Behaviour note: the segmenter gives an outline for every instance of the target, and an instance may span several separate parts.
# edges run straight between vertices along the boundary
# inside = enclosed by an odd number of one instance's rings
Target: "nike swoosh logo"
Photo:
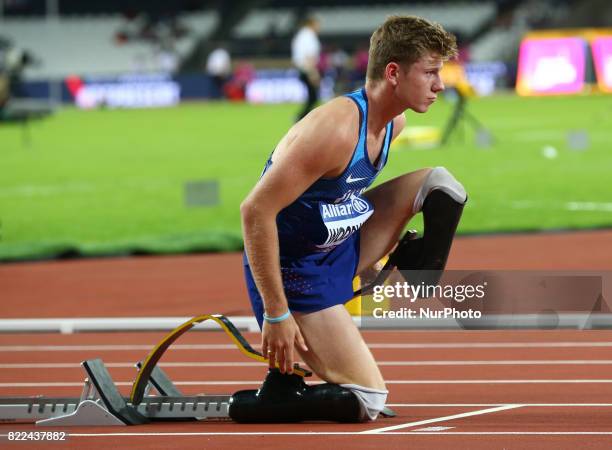
[[[351,173],[349,175],[346,180],[347,183],[352,183],[367,179],[365,177],[359,178],[353,178]]]

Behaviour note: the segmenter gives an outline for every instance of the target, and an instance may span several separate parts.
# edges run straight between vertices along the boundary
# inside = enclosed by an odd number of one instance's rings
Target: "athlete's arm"
[[[294,201],[319,178],[339,174],[349,161],[356,142],[358,121],[356,109],[349,99],[339,98],[315,110],[290,130],[276,148],[272,164],[241,205],[241,214],[245,248],[253,277],[263,300],[266,314],[272,317],[280,316],[288,310],[288,304],[284,291],[281,277],[276,219],[279,212]],[[305,344],[295,321],[291,318],[275,324],[264,323],[262,337],[262,352],[269,357],[271,367],[277,359],[282,372],[291,372],[294,359],[293,351],[295,343],[305,350]],[[354,116],[354,122],[346,119]]]

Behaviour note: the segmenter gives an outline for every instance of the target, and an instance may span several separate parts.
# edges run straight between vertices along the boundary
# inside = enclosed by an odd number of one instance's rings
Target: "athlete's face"
[[[396,77],[397,83],[395,92],[407,109],[411,109],[419,113],[423,113],[427,111],[429,107],[436,99],[438,93],[444,90],[444,85],[439,74],[443,65],[443,61],[441,57],[434,53],[429,53],[424,56],[409,66],[398,64]]]

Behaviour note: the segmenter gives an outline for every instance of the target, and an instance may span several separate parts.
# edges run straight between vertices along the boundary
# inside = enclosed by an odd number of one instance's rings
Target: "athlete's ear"
[[[398,63],[394,62],[389,62],[385,68],[385,77],[393,87],[397,86],[400,72],[400,67]]]

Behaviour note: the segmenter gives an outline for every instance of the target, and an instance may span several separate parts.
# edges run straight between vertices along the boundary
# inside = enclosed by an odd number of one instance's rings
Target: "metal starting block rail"
[[[81,397],[67,398],[27,397],[21,398],[0,398],[0,422],[33,422],[41,426],[118,426],[146,424],[153,421],[230,420],[228,413],[230,395],[183,396],[170,379],[159,367],[155,367],[151,374],[146,390],[147,394],[138,405],[133,405],[128,397],[121,396],[101,359],[85,360],[82,365],[87,374]],[[154,390],[158,395],[147,395]]]

